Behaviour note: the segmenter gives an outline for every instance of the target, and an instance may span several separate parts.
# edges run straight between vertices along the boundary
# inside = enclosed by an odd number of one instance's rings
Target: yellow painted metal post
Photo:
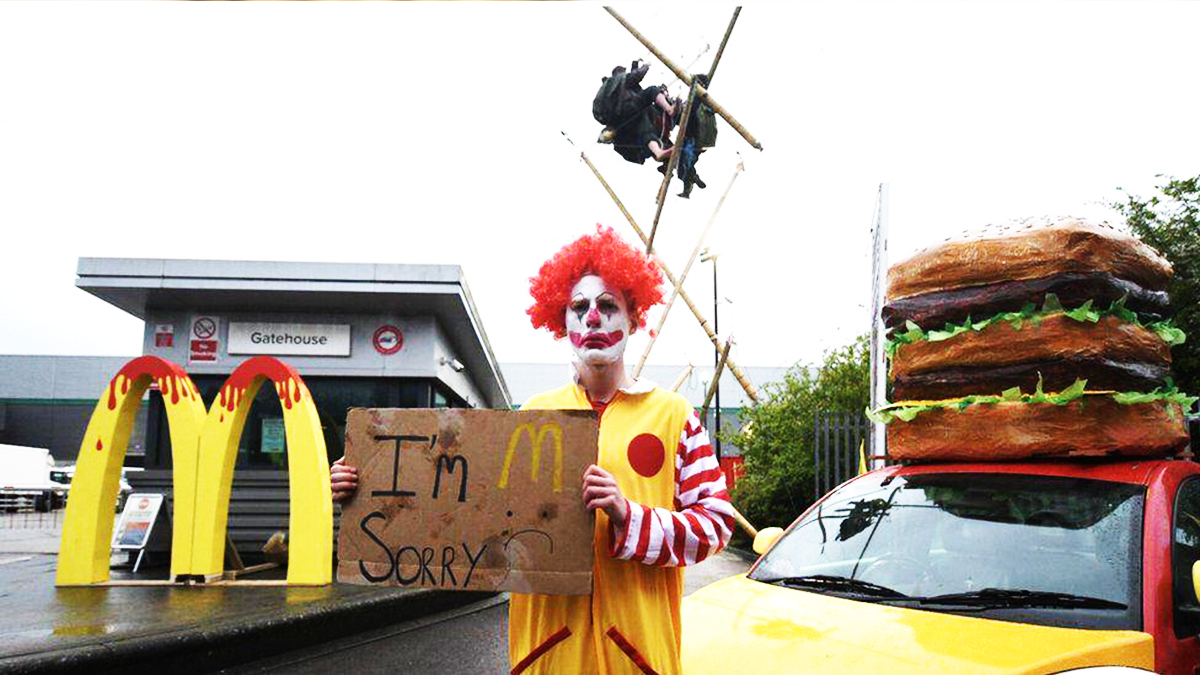
[[[77,460],[65,517],[56,580],[57,585],[101,584],[109,579],[113,515],[126,448],[143,394],[151,382],[156,382],[162,395],[172,441],[174,507],[171,558],[171,576],[189,573],[195,500],[198,435],[205,416],[203,403],[193,383],[178,365],[157,357],[143,356],[128,362],[110,382],[97,404],[89,421]]]
[[[296,371],[285,363],[271,357],[259,356],[246,361],[231,374],[210,409],[200,437],[200,463],[198,472],[196,524],[194,542],[193,573],[212,578],[222,575],[230,495],[239,442],[250,406],[263,383],[269,379],[274,385],[282,406],[288,447],[290,510],[289,533],[288,584],[321,585],[332,582],[333,521],[328,459],[318,416],[309,391]]]

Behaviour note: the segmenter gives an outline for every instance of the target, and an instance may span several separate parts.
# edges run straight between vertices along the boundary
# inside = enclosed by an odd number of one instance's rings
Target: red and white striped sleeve
[[[611,540],[610,553],[613,557],[661,566],[683,566],[698,563],[725,546],[731,536],[734,523],[724,476],[714,455],[707,433],[694,411],[684,425],[676,454],[674,510],[658,507],[647,507],[627,500],[629,519],[623,532],[615,532]]]

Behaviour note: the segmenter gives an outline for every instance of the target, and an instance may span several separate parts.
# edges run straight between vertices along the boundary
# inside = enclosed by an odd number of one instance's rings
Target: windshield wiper
[[[1104,599],[1058,592],[1012,589],[985,588],[977,591],[916,598],[911,598],[924,605],[960,605],[993,608],[1046,607],[1065,608],[1108,609],[1128,609],[1126,604]]]
[[[767,579],[756,579],[762,582],[790,587],[846,593],[876,598],[907,598],[908,596],[893,589],[866,581],[846,577],[829,575],[809,575],[803,576],[786,577]]]

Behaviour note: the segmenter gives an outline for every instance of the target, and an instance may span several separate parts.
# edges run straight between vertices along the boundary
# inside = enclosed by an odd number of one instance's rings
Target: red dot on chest
[[[629,444],[627,451],[627,456],[630,466],[639,474],[646,477],[652,477],[658,474],[664,464],[665,456],[665,449],[661,440],[653,434],[644,433],[635,437]]]

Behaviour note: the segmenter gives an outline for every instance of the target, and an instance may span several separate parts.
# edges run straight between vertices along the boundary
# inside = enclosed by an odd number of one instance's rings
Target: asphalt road
[[[283,655],[226,671],[230,673],[327,673],[350,669],[357,675],[376,673],[458,674],[463,673],[503,673],[508,671],[507,642],[507,596],[498,597],[453,610]],[[746,571],[750,564],[731,552],[722,552],[685,572],[685,594],[689,594],[713,581]]]

